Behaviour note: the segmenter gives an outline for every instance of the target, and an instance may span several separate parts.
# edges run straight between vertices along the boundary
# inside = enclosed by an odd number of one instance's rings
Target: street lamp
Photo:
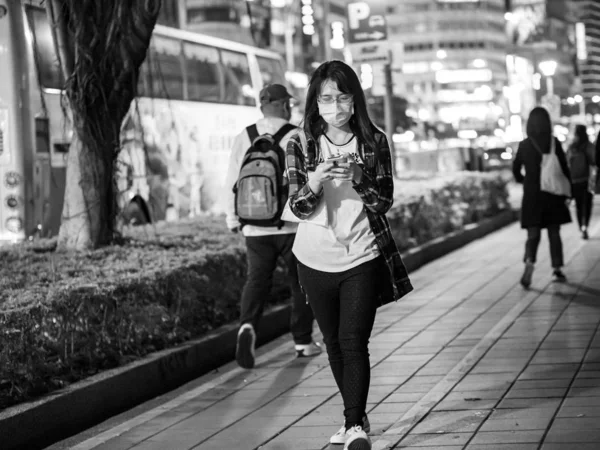
[[[542,73],[546,78],[546,85],[548,94],[551,95],[554,93],[553,85],[553,81],[552,77],[553,77],[556,71],[557,67],[557,62],[553,60],[549,60],[547,61],[543,61],[539,63],[539,68]]]

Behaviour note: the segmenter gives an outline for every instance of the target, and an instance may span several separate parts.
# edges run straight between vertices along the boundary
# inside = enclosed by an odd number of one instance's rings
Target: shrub
[[[507,185],[508,180],[505,174],[494,174],[466,172],[428,180],[421,180],[410,177],[397,181],[395,192],[394,206],[387,215],[389,219],[399,249],[403,251],[459,229],[468,224],[477,222],[488,217],[492,217],[509,208]]]
[[[55,242],[49,239],[0,250],[0,408],[35,397],[103,370],[118,366],[160,349],[171,347],[238,318],[238,304],[246,272],[245,252],[241,235],[231,234],[224,226],[222,218],[202,217],[175,223],[163,223],[124,230],[125,244],[77,254],[54,252]],[[396,202],[388,214],[400,248],[406,249],[506,209],[506,182],[497,176],[481,174],[460,174],[456,176],[426,181],[398,180]],[[274,279],[272,303],[284,301],[288,295],[283,268],[279,267]]]

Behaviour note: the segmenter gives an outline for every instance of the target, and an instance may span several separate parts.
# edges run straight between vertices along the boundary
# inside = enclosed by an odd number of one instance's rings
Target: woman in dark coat
[[[555,140],[555,152],[565,175],[570,181],[570,174],[565,155],[560,143],[553,135],[550,117],[546,109],[537,106],[531,112],[527,122],[526,131],[528,137],[520,143],[513,165],[513,173],[516,181],[523,184],[524,191],[521,210],[521,227],[527,230],[527,238],[524,257],[525,269],[520,283],[526,288],[530,286],[542,229],[546,227],[548,234],[553,272],[553,281],[565,282],[566,278],[561,269],[564,263],[562,243],[560,235],[560,225],[571,222],[569,210],[566,202],[568,198],[541,191],[540,182],[542,155],[540,151],[546,154],[550,152],[551,139]],[[521,172],[524,166],[526,175]]]
[[[595,150],[593,144],[590,143],[586,125],[579,124],[575,126],[574,138],[566,153],[572,180],[572,196],[575,200],[578,224],[583,239],[588,239],[588,229],[592,213],[593,203],[593,194],[590,190],[590,179],[592,167],[596,165],[595,158]]]

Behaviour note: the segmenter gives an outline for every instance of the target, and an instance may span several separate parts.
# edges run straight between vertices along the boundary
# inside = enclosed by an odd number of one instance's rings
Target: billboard
[[[543,40],[546,29],[547,9],[546,0],[512,0],[512,7],[506,25],[506,29],[510,43],[515,46],[527,46]]]

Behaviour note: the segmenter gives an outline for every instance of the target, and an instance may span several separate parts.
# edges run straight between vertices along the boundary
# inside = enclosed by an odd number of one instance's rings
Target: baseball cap
[[[264,87],[260,92],[259,96],[261,105],[265,105],[271,103],[275,101],[293,98],[291,94],[287,91],[286,87],[280,84],[269,84]]]

